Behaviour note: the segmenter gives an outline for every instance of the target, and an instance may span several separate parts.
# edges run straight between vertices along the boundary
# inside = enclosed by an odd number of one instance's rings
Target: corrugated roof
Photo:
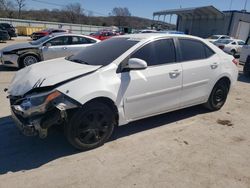
[[[193,16],[202,17],[222,17],[224,16],[223,12],[220,11],[213,6],[203,6],[205,7],[201,7],[185,8],[175,9],[159,11],[158,12],[154,12],[153,15],[154,16],[168,15],[175,14],[182,17],[195,17]]]

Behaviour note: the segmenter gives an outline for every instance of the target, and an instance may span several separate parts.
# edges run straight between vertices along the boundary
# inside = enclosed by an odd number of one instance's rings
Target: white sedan
[[[245,43],[245,41],[236,39],[225,39],[227,40],[223,39],[225,40],[218,40],[215,42],[213,43],[225,52],[229,54],[234,55],[237,53],[240,53],[241,49]]]
[[[20,129],[26,135],[38,135],[45,138],[49,128],[57,124],[64,127],[67,139],[73,146],[81,150],[92,149],[102,145],[110,138],[115,126],[123,125],[136,120],[199,104],[203,104],[207,108],[213,111],[219,110],[226,101],[229,90],[236,83],[238,74],[237,63],[232,56],[228,55],[206,40],[193,36],[173,34],[153,34],[139,34],[118,36],[96,44],[86,48],[78,54],[67,58],[63,58],[47,61],[27,67],[17,72],[8,90],[13,118]]]
[[[217,41],[218,40],[231,39],[231,37],[226,35],[213,35],[208,38],[206,39],[210,42],[213,43]]]

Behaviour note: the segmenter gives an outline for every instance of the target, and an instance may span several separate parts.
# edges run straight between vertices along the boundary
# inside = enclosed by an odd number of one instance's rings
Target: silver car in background
[[[22,68],[41,61],[52,59],[56,58],[69,56],[77,53],[86,47],[94,44],[101,41],[99,40],[88,36],[73,34],[55,34],[53,35],[46,36],[38,40],[30,42],[17,44],[8,46],[0,50],[0,62],[5,66]]]

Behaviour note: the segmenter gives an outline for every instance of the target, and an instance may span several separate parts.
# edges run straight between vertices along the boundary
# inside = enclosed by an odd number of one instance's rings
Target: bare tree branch
[[[81,16],[85,15],[83,13],[83,8],[82,8],[80,3],[72,3],[67,5],[66,5],[63,10],[65,12],[66,20],[68,19],[70,22],[75,23],[79,22],[79,21],[81,17]]]
[[[127,7],[121,8],[123,7],[115,7],[114,9],[113,7],[112,14],[114,17],[115,15],[115,19],[116,25],[120,27],[120,26],[124,26],[127,25],[126,19],[124,18],[132,16],[131,15],[131,14]]]
[[[18,18],[21,18],[21,13],[22,9],[25,5],[25,1],[27,0],[15,0],[18,7]]]
[[[15,10],[15,8],[13,2],[10,0],[0,0],[0,9],[1,11],[0,15],[2,16],[6,15],[7,17],[12,18],[14,14]]]

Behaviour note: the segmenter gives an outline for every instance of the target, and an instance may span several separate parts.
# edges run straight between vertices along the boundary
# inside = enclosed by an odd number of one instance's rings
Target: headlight
[[[54,91],[54,92],[47,94],[49,93],[44,94],[36,95],[28,97],[27,98],[22,104],[24,104],[25,106],[26,103],[31,105],[32,106],[37,106],[44,105],[46,106],[52,101],[58,97],[62,95],[59,91]]]
[[[25,117],[37,114],[40,114],[45,112],[49,106],[50,103],[61,96],[63,96],[63,94],[58,91],[54,91],[50,93],[45,93],[34,95],[27,96],[25,100],[19,105],[14,105],[12,106],[14,109],[16,113],[20,113],[21,115]]]

